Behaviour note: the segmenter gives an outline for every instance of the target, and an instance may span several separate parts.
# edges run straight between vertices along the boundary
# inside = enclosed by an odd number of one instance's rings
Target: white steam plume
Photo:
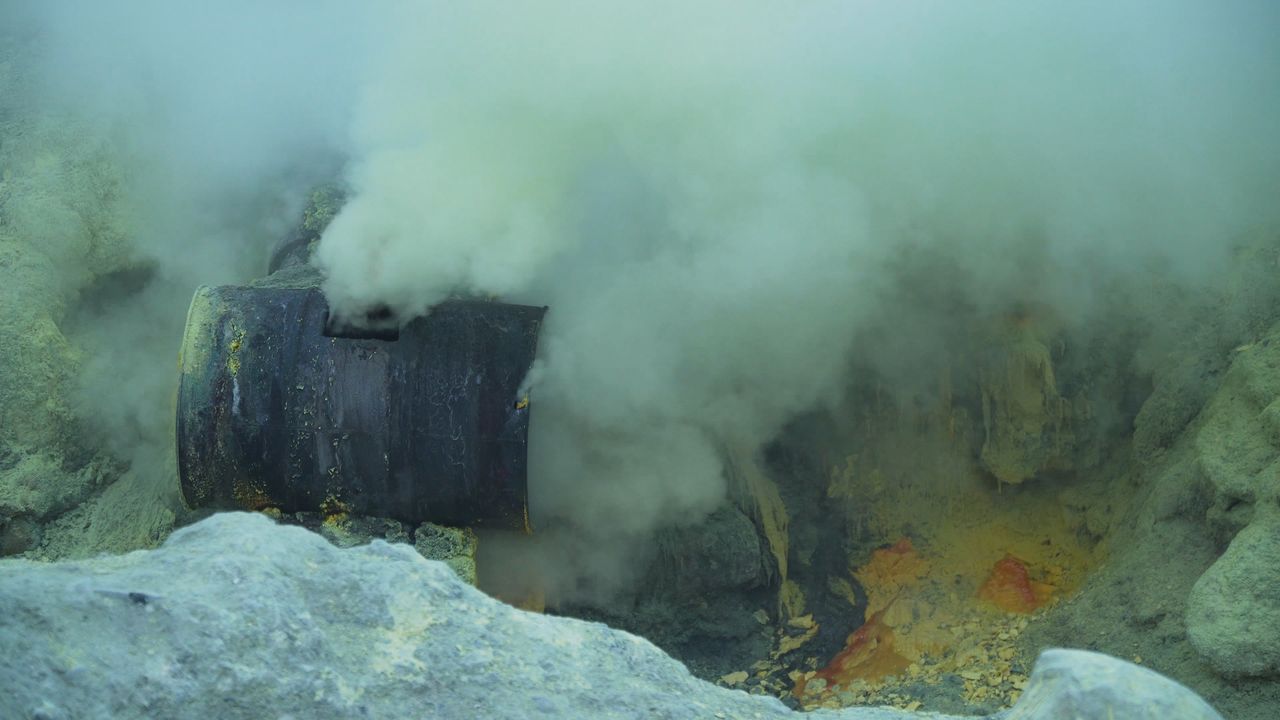
[[[977,278],[973,301],[994,308],[1018,299],[1049,303],[1067,316],[1085,313],[1100,285],[1153,264],[1193,281],[1221,261],[1232,233],[1275,217],[1277,143],[1268,125],[1277,105],[1276,12],[1265,4],[1164,4],[1157,15],[1140,3],[968,4],[822,2],[785,5],[726,3],[486,3],[405,5],[356,112],[350,202],[326,233],[319,252],[332,302],[351,313],[383,302],[410,316],[459,291],[551,306],[533,384],[532,492],[539,517],[570,519],[584,538],[568,556],[589,573],[654,526],[698,517],[723,499],[720,445],[759,445],[798,412],[840,396],[855,333],[868,314],[895,311],[877,298],[909,289],[887,287],[886,262],[913,247],[929,247],[954,263],[956,277]]]

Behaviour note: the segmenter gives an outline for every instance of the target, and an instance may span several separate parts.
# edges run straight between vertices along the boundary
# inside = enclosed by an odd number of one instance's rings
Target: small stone
[[[767,625],[770,619],[768,613],[763,609],[757,609],[752,616],[760,625]]]
[[[803,616],[793,618],[788,621],[788,626],[799,629],[807,629],[813,626],[814,622],[812,614],[808,614]]]
[[[735,686],[747,680],[749,674],[745,671],[736,671],[722,676],[719,681],[728,686]]]
[[[799,648],[811,640],[817,634],[818,626],[812,626],[801,635],[783,637],[780,641],[774,657],[789,653]]]

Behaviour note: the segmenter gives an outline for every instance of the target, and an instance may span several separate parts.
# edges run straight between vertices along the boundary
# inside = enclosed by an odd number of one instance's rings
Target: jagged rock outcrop
[[[598,624],[525,613],[491,599],[462,582],[445,564],[425,560],[409,546],[381,542],[343,550],[302,528],[279,526],[260,515],[227,512],[175,532],[158,550],[50,564],[11,559],[0,563],[0,644],[0,717],[17,719],[100,718],[537,718],[781,718],[793,714],[776,699],[720,688],[693,678],[683,666],[640,638]],[[1190,691],[1149,671],[1093,653],[1049,651],[1043,656],[1024,698],[1009,716],[1024,720],[1056,718],[1219,718]],[[888,709],[851,709],[810,715],[861,720],[926,717]]]
[[[1018,484],[1046,470],[1062,470],[1071,468],[1070,456],[1075,441],[1071,431],[1071,422],[1076,411],[1072,402],[1059,394],[1052,358],[1048,348],[1029,328],[1016,327],[979,374],[985,435],[980,457],[984,466],[1002,483]]]

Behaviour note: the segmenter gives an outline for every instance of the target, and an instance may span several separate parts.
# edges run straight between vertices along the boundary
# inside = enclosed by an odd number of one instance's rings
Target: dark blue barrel
[[[177,411],[178,460],[183,495],[192,507],[346,512],[405,521],[528,530],[526,465],[529,404],[521,388],[533,361],[544,308],[471,300],[446,302],[406,324],[372,332],[333,328],[326,300],[318,287],[200,287],[193,300],[184,337]]]

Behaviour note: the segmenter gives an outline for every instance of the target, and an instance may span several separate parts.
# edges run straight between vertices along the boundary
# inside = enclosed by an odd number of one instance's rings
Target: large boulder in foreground
[[[1269,510],[1238,533],[1224,553],[1197,581],[1188,599],[1186,622],[1189,640],[1219,673],[1228,676],[1263,676],[1280,674],[1280,513]]]
[[[0,563],[0,718],[223,718],[785,718],[793,714],[777,700],[725,689],[697,680],[680,664],[643,639],[598,624],[526,613],[492,600],[459,580],[445,564],[425,560],[410,547],[379,542],[342,550],[303,528],[279,526],[258,515],[227,513],[179,530],[160,549],[86,561],[40,564],[15,559]],[[1150,671],[1092,653],[1050,650],[1043,655],[1022,701],[1008,717],[1022,720],[1056,718],[1220,718],[1192,692]],[[807,716],[871,720],[936,716],[880,709],[850,709]]]
[[[1221,718],[1219,714],[1189,689],[1151,670],[1098,653],[1079,650],[1050,649],[1042,653],[1035,664],[1027,689],[1008,714],[991,716],[1000,720],[1047,720],[1051,718],[1081,720],[1156,720]]]
[[[1187,599],[1186,624],[1189,641],[1220,675],[1227,676],[1280,676],[1280,479],[1280,323],[1258,341],[1237,348],[1220,388],[1202,412],[1194,438],[1198,467],[1213,498],[1205,516],[1215,535],[1232,541],[1221,557],[1199,578]]]

